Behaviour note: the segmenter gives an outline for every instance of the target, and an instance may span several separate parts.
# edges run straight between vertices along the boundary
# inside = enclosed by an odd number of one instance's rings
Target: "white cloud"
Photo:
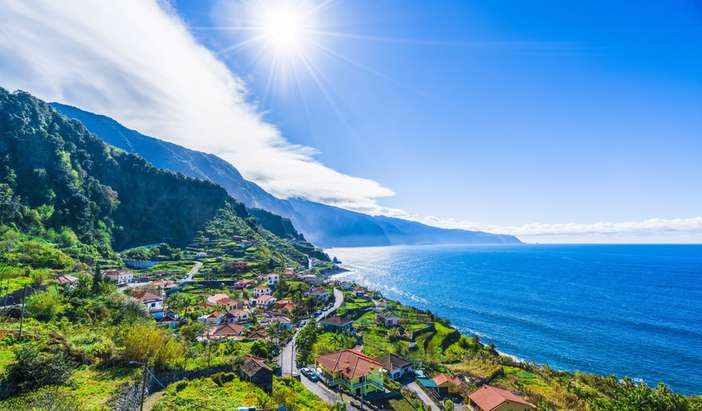
[[[376,198],[394,195],[391,190],[372,180],[345,175],[323,165],[314,158],[315,149],[289,143],[276,127],[265,121],[255,107],[246,101],[247,91],[244,82],[234,74],[209,50],[196,42],[181,20],[167,7],[160,7],[156,1],[140,0],[98,1],[90,2],[81,0],[43,1],[6,0],[0,7],[0,85],[7,88],[26,90],[45,100],[63,102],[91,111],[108,115],[134,129],[191,148],[217,154],[236,165],[245,177],[255,181],[278,197],[300,196],[357,210],[377,211]]]
[[[516,226],[505,226],[493,225],[450,219],[444,219],[431,216],[418,219],[427,224],[447,228],[457,228],[515,235],[524,240],[543,242],[689,242],[699,243],[702,239],[702,217],[666,219],[660,218],[654,218],[637,221],[582,223],[559,223],[555,224],[541,223],[532,223]]]

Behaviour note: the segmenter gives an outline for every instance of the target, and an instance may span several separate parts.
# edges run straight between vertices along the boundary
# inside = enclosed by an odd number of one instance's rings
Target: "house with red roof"
[[[456,376],[452,376],[447,374],[437,374],[433,379],[434,383],[436,384],[438,393],[441,395],[454,394],[458,392],[461,387],[465,385],[465,382],[460,378]]]
[[[531,411],[537,409],[534,405],[530,403],[523,398],[507,390],[488,385],[483,385],[469,396],[468,406],[470,410],[477,411]]]
[[[277,299],[270,295],[262,295],[258,297],[250,299],[249,302],[251,306],[263,309],[267,309],[275,303]]]
[[[383,364],[355,349],[348,349],[341,351],[327,354],[317,357],[316,362],[317,367],[322,371],[322,375],[329,386],[338,386],[356,395],[366,395],[372,392],[384,390],[383,381]]]
[[[204,334],[201,337],[202,340],[215,340],[229,338],[241,338],[243,335],[245,330],[243,326],[239,324],[234,324],[227,323],[219,325],[213,326],[206,330]]]

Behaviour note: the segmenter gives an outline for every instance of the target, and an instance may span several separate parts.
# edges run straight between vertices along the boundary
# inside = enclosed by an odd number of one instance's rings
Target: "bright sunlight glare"
[[[277,54],[298,54],[302,53],[305,45],[305,30],[307,22],[305,20],[305,14],[302,9],[285,4],[277,4],[271,6],[264,12],[261,29],[263,38],[267,45]]]

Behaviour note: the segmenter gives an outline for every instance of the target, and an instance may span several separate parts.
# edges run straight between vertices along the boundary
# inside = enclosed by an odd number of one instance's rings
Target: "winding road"
[[[295,341],[300,330],[299,328],[295,333],[290,341],[284,348],[280,356],[280,362],[282,375],[291,375],[295,376],[299,374],[296,361],[293,361],[295,349]],[[315,318],[317,322],[325,318],[332,313],[342,305],[344,301],[344,295],[341,290],[334,288],[333,292],[334,296],[334,303],[332,307],[325,311]]]
[[[198,273],[200,269],[203,265],[203,263],[199,261],[196,261],[193,267],[187,275],[182,279],[178,280],[179,283],[188,282],[192,281],[193,276]]]

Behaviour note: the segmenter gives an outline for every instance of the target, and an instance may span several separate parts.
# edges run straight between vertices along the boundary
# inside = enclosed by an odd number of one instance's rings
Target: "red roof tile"
[[[484,385],[469,396],[470,400],[484,411],[489,411],[494,409],[503,403],[508,401],[527,406],[531,408],[535,408],[534,406],[522,398],[507,390],[487,385]]]
[[[383,369],[382,364],[375,360],[356,350],[348,349],[339,352],[318,356],[317,361],[320,366],[331,373],[339,372],[345,377],[349,379],[353,379],[364,376],[376,369]]]

